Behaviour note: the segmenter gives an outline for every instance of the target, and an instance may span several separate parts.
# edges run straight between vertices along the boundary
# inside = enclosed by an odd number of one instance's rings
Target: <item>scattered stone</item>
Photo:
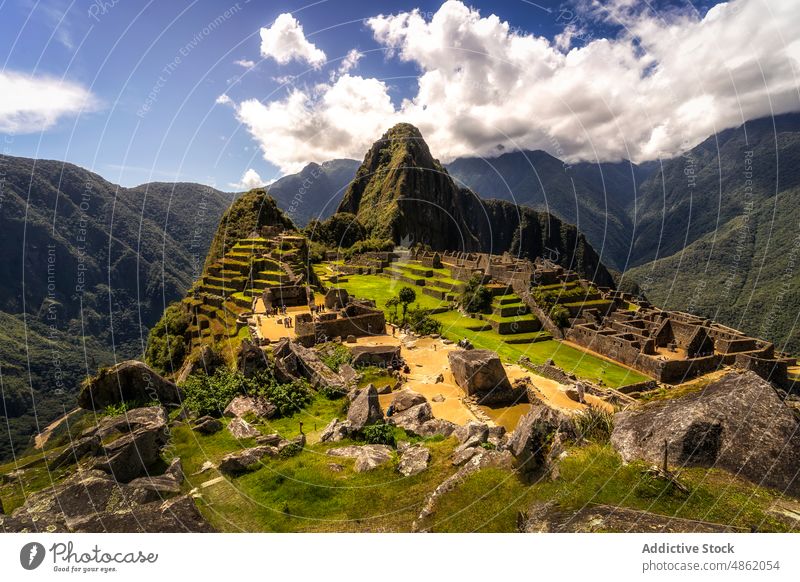
[[[396,443],[397,452],[402,453],[412,445],[409,441],[401,440]]]
[[[352,364],[356,368],[373,365],[385,368],[390,366],[396,368],[401,365],[400,346],[385,345],[381,346],[356,346],[349,349],[353,355]]]
[[[323,430],[320,436],[320,442],[338,442],[348,437],[353,430],[349,421],[341,421],[337,418],[334,418]]]
[[[357,342],[357,340],[356,336],[352,335],[348,335],[346,338],[345,342],[347,343],[356,344]]]
[[[78,403],[81,408],[92,410],[98,410],[106,407],[124,402],[136,402],[157,400],[163,404],[180,404],[180,394],[176,385],[158,374],[141,361],[129,360],[120,363],[110,368],[102,368],[96,376],[87,381],[83,386],[78,396]]]
[[[286,440],[277,433],[273,433],[268,435],[261,435],[257,436],[255,440],[257,445],[262,445],[277,446]]]
[[[158,501],[162,501],[180,493],[181,489],[179,481],[172,476],[165,474],[166,475],[140,477],[131,481],[125,491],[126,499],[130,502],[138,504],[143,504]]]
[[[440,383],[444,383],[444,376],[441,372],[435,379],[435,382],[433,382],[437,384]]]
[[[350,364],[344,363],[339,368],[339,374],[344,381],[348,385],[357,383],[360,375]]]
[[[384,416],[379,401],[377,391],[373,385],[369,385],[368,387],[360,391],[350,405],[348,412],[348,420],[353,431],[360,431],[366,426],[371,425],[383,420]]]
[[[402,389],[393,398],[390,404],[395,414],[403,412],[411,408],[428,402],[424,395],[418,393],[407,389]]]
[[[258,418],[268,419],[273,417],[277,411],[277,407],[264,398],[239,395],[232,400],[224,410],[223,415],[227,417],[237,417],[241,418],[248,415],[252,415]]]
[[[329,463],[328,466],[329,469],[334,472],[341,472],[344,470],[344,466],[340,464],[336,463]]]
[[[398,467],[398,471],[405,476],[410,476],[415,475],[423,471],[427,468],[430,458],[430,451],[424,446],[419,445],[406,447],[402,453]]]
[[[391,394],[392,392],[392,386],[390,385],[384,385],[377,389],[377,394],[382,395]]]
[[[205,472],[215,468],[215,466],[213,462],[209,461],[205,461],[197,472],[194,473],[194,475],[197,475]]]
[[[170,463],[164,475],[167,475],[175,479],[178,483],[182,483],[185,479],[182,462],[180,458],[176,456]]]
[[[224,473],[232,474],[236,474],[244,472],[267,456],[272,457],[277,457],[279,453],[277,447],[265,446],[262,445],[231,453],[224,456],[219,465],[219,470]]]
[[[228,424],[228,430],[234,438],[241,439],[254,438],[260,436],[261,432],[243,419],[239,418],[233,418]]]
[[[209,416],[205,416],[195,420],[194,430],[202,434],[207,434],[205,435],[213,434],[219,431],[223,428],[222,422],[218,419]]]
[[[626,410],[615,415],[611,442],[625,461],[643,459],[659,466],[663,461],[665,439],[668,444],[668,463],[677,466],[697,466],[721,468],[761,485],[769,486],[795,496],[800,496],[800,480],[796,479],[800,458],[800,424],[792,409],[782,402],[772,385],[751,371],[740,374],[731,372],[699,392]]]
[[[474,421],[469,421],[468,423],[455,429],[454,434],[459,443],[463,444],[470,440],[477,439],[479,443],[487,441],[489,433],[489,428],[487,424]]]
[[[355,466],[355,472],[366,472],[386,463],[391,459],[392,454],[392,450],[389,446],[373,444],[372,445],[352,446],[348,446],[328,450],[327,455],[351,458],[356,459]]]
[[[454,451],[452,458],[452,464],[455,466],[459,466],[463,465],[475,456],[481,454],[485,450],[482,448],[473,447],[463,448],[459,447],[457,451]]]
[[[437,394],[431,399],[433,403],[434,402],[438,403],[443,402],[445,401],[445,397],[441,394]]]

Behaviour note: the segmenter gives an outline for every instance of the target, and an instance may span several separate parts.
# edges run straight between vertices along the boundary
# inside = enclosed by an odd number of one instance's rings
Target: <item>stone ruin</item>
[[[386,325],[384,312],[375,306],[374,302],[357,300],[344,296],[348,303],[341,307],[332,311],[318,314],[305,313],[297,315],[295,319],[295,330],[298,341],[304,345],[312,345],[325,342],[336,338],[359,337],[384,334]]]

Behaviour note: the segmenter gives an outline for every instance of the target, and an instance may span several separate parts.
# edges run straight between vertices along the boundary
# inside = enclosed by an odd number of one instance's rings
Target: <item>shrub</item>
[[[470,279],[460,297],[459,302],[462,307],[469,313],[484,313],[488,311],[491,306],[492,300],[492,296],[491,292],[483,283],[483,275],[476,273]]]
[[[278,412],[280,416],[290,416],[306,407],[313,399],[313,393],[308,383],[304,379],[296,380],[288,384],[279,384],[273,380],[269,383],[263,384],[256,389],[256,394],[264,397],[277,407]]]
[[[403,318],[403,323],[405,323],[409,304],[413,303],[416,299],[416,292],[412,289],[408,287],[404,287],[400,289],[397,297],[399,302],[402,306]]]
[[[386,444],[384,445],[394,446],[395,440],[394,429],[390,425],[381,423],[364,427],[362,431],[365,442],[369,444]]]
[[[408,314],[408,324],[415,333],[422,335],[428,335],[442,332],[441,331],[442,323],[430,317],[430,311],[418,308],[417,308],[411,310]]]
[[[212,376],[201,373],[191,375],[182,385],[185,406],[199,415],[220,415],[224,409],[234,397],[248,391],[248,380],[239,373],[223,366],[218,368]]]
[[[347,249],[345,249],[342,253],[344,259],[350,259],[355,255],[367,252],[390,251],[394,248],[394,243],[391,238],[383,239],[371,238],[357,242]]]
[[[590,405],[587,409],[576,415],[573,420],[573,425],[578,436],[586,440],[592,441],[601,444],[609,442],[613,428],[613,414],[605,409]]]

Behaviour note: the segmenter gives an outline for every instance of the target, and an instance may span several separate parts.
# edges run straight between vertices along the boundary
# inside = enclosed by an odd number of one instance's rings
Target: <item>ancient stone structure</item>
[[[306,345],[328,341],[338,337],[345,338],[351,335],[357,337],[384,334],[386,325],[384,312],[369,302],[352,300],[343,308],[337,311],[323,313],[315,316],[309,313],[297,315],[295,322],[295,329],[298,341]]]

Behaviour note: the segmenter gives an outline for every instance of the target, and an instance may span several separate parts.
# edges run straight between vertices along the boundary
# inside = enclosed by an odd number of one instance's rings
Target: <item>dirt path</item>
[[[78,409],[75,409],[58,418],[45,427],[41,432],[34,437],[34,449],[41,449],[46,444],[55,428],[79,411]]]

